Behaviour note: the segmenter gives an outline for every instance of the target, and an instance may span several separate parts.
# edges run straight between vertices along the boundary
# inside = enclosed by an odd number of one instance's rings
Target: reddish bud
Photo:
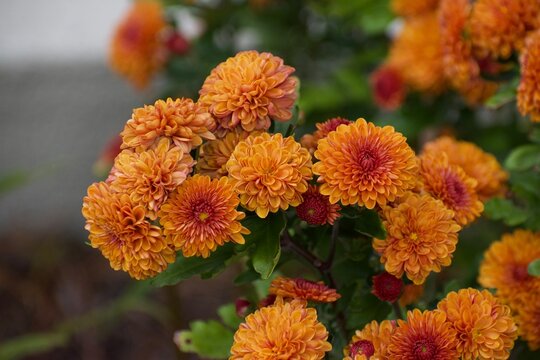
[[[274,304],[274,303],[276,299],[276,295],[269,294],[266,298],[262,299],[259,303],[259,308],[266,307]]]
[[[354,359],[355,356],[359,355],[363,355],[367,358],[371,357],[374,354],[375,350],[373,345],[371,341],[365,340],[360,340],[353,343],[350,348],[350,357]]]
[[[173,32],[165,39],[165,44],[167,48],[171,53],[179,55],[184,55],[189,52],[190,48],[190,44],[185,37],[181,34],[177,32]]]
[[[386,272],[384,272],[373,277],[373,284],[372,293],[376,296],[383,301],[393,302],[397,301],[402,291],[403,285],[403,281]]]
[[[250,304],[250,302],[246,299],[240,298],[236,300],[235,304],[236,312],[237,316],[242,318],[245,317],[248,311]]]
[[[372,74],[370,80],[373,96],[375,101],[378,106],[386,110],[394,110],[401,106],[404,100],[406,90],[404,82],[399,72],[387,65],[383,65]]]

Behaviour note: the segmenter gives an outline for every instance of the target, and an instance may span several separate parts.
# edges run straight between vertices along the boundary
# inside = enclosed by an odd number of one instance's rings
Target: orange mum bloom
[[[176,250],[180,249],[185,257],[198,256],[207,257],[220,246],[229,241],[239,244],[246,242],[242,235],[251,233],[239,221],[245,218],[245,213],[236,211],[239,200],[227,178],[211,179],[207,176],[196,175],[184,181],[162,206],[159,213],[160,221],[169,242],[173,244]]]
[[[516,318],[519,328],[519,334],[522,339],[528,342],[529,348],[533,351],[540,349],[540,298],[537,292],[537,296],[530,302],[519,307]]]
[[[413,150],[407,145],[405,137],[390,126],[378,127],[359,118],[354,124],[340,126],[325,138],[320,140],[315,155],[320,161],[313,166],[313,172],[319,176],[318,181],[322,183],[319,193],[329,196],[331,204],[340,201],[343,205],[358,204],[371,209],[377,204],[382,205],[393,201],[415,186],[416,180],[417,167]]]
[[[269,290],[270,294],[287,298],[294,298],[309,301],[324,302],[328,303],[337,301],[341,296],[333,289],[326,286],[322,281],[318,282],[314,282],[300,278],[295,279],[283,277],[278,277],[272,281]]]
[[[341,208],[338,204],[331,204],[328,197],[320,193],[317,186],[309,185],[307,192],[303,194],[303,200],[301,204],[296,207],[296,211],[299,218],[312,225],[321,225],[328,224],[333,225],[335,220],[340,216],[339,212]]]
[[[351,342],[343,349],[344,360],[356,360],[379,359],[388,359],[387,348],[391,338],[396,328],[396,324],[395,321],[384,320],[379,324],[376,320],[369,323],[361,330],[357,330],[353,336]]]
[[[128,194],[113,193],[108,184],[101,182],[91,185],[88,189],[88,193],[83,202],[82,213],[86,220],[85,229],[89,231],[89,238],[91,246],[100,250],[105,258],[110,261],[110,266],[115,270],[122,270],[128,272],[130,276],[138,280],[152,277],[161,272],[171,263],[175,260],[175,253],[162,236],[160,228],[150,223],[146,218],[145,207],[132,201]]]
[[[237,145],[226,165],[229,178],[234,185],[236,191],[240,196],[241,205],[251,211],[255,211],[259,217],[264,218],[271,212],[276,212],[280,209],[285,210],[290,206],[298,206],[302,201],[302,194],[308,190],[308,180],[312,179],[311,166],[311,157],[308,151],[295,141],[293,137],[284,138],[281,134],[270,135],[266,132],[256,136],[251,136]]]
[[[338,126],[342,124],[348,125],[352,121],[339,117],[335,117],[337,118],[332,118],[324,122],[320,123],[316,123],[317,130],[312,134],[314,135],[309,134],[303,135],[300,141],[303,147],[309,150],[310,154],[314,154],[315,150],[317,149],[318,141],[323,138],[327,137],[330,132],[335,131]]]
[[[528,274],[528,264],[534,260],[540,258],[540,235],[527,230],[517,230],[513,233],[503,235],[501,240],[493,243],[491,245],[484,255],[484,259],[480,266],[480,271],[478,282],[483,286],[487,288],[495,288],[497,296],[510,303],[512,307],[520,308],[524,304],[531,301],[527,300],[530,295],[535,295],[540,294],[540,277],[535,277]]]
[[[165,29],[167,25],[163,16],[163,9],[158,1],[139,1],[134,3],[132,7],[121,22],[116,29],[111,42],[110,47],[109,61],[112,69],[129,80],[136,88],[143,88],[147,86],[149,81],[153,74],[160,70],[164,63],[165,58],[160,39],[160,33]]]
[[[146,149],[150,147],[162,137],[167,137],[171,139],[175,145],[180,147],[184,153],[189,153],[192,148],[202,144],[202,139],[215,139],[214,135],[210,132],[215,129],[215,122],[209,113],[190,99],[184,98],[173,100],[169,97],[166,101],[162,100],[157,100],[154,105],[146,105],[142,108],[138,108],[133,111],[132,118],[128,120],[121,134],[123,141],[122,148],[135,148],[141,146]]]
[[[197,170],[200,174],[209,176],[213,178],[217,178],[228,175],[226,164],[234,150],[236,146],[240,141],[245,140],[250,135],[259,135],[261,132],[254,132],[250,133],[245,131],[238,127],[236,130],[228,132],[223,138],[209,141],[202,145],[197,166]]]
[[[138,149],[134,151],[130,149],[124,150],[116,157],[114,167],[108,180],[113,191],[129,194],[134,203],[140,203],[146,206],[148,211],[147,215],[150,219],[155,220],[160,206],[167,198],[168,194],[184,181],[191,172],[195,162],[189,154],[184,154],[180,148],[171,145],[168,139],[162,138],[156,146],[146,150]]]
[[[375,103],[382,109],[391,111],[400,107],[404,100],[406,92],[406,87],[399,71],[388,65],[382,65],[371,74],[370,79],[370,83],[373,96]]]
[[[427,311],[421,312],[417,309],[407,312],[407,321],[397,320],[398,326],[394,333],[388,346],[388,354],[390,359],[397,360],[454,360],[458,359],[458,354],[456,348],[457,343],[456,339],[457,335],[455,331],[446,320],[446,316],[443,312],[435,311]]]
[[[423,150],[423,154],[438,156],[442,153],[446,153],[449,163],[460,166],[468,176],[474,178],[477,182],[476,191],[481,200],[486,200],[503,192],[508,175],[501,166],[494,156],[485,152],[473,143],[464,141],[458,141],[448,136],[444,136],[426,144]]]
[[[478,199],[477,188],[477,181],[467,175],[461,167],[450,163],[448,157],[445,153],[435,155],[431,154],[425,154],[420,157],[420,173],[423,180],[424,190],[444,203],[446,207],[454,211],[454,218],[459,225],[463,226],[468,224],[480,216],[484,208],[482,202]]]
[[[451,265],[452,255],[456,248],[458,231],[462,228],[453,220],[453,212],[447,209],[442,202],[427,195],[410,194],[405,200],[395,207],[384,207],[383,212],[383,223],[387,233],[387,240],[373,239],[373,247],[381,256],[381,261],[385,266],[387,272],[399,278],[405,273],[408,278],[416,284],[422,284],[431,271],[440,272],[442,267]]]
[[[502,304],[487,290],[480,291],[472,288],[462,289],[457,292],[450,292],[438,305],[438,309],[446,314],[447,320],[456,332],[457,350],[462,359],[469,360],[508,359],[510,352],[514,345],[514,341],[517,337],[517,326],[512,318],[510,308]]]
[[[433,93],[437,93],[444,89],[446,80],[444,74],[442,53],[440,44],[441,42],[441,35],[436,13],[430,13],[425,15],[407,19],[402,30],[391,45],[388,61],[389,66],[398,71],[405,83],[417,91]]]
[[[525,38],[528,32],[538,28],[540,24],[540,3],[536,0],[478,0],[473,4],[470,22],[470,32],[472,43],[480,57],[491,57],[494,59],[500,58],[507,59],[513,54],[514,50],[520,51],[523,46]]]
[[[206,79],[201,89],[199,102],[208,108],[210,112],[217,120],[221,129],[230,130],[240,126],[248,132],[255,130],[267,130],[270,126],[270,120],[287,121],[293,116],[291,111],[297,96],[296,91],[297,80],[290,76],[295,69],[284,64],[282,59],[269,53],[259,53],[255,51],[244,51],[218,65]]]
[[[280,359],[297,359],[316,360],[323,359],[326,353],[332,349],[332,345],[327,341],[328,333],[325,327],[317,319],[317,313],[315,309],[305,307],[305,302],[297,299],[287,303],[278,297],[274,305],[262,308],[247,316],[234,335],[234,342],[232,347],[230,360],[251,359],[267,360]]]
[[[424,285],[406,284],[404,287],[403,292],[398,302],[400,306],[404,307],[414,303],[418,301],[422,296],[424,292]]]
[[[413,1],[407,0],[391,0],[391,8],[394,13],[400,16],[406,17],[413,16],[417,16],[429,12],[436,10],[439,0],[417,0]]]
[[[525,48],[520,58],[521,72],[521,77],[517,92],[517,103],[519,112],[524,116],[529,115],[532,121],[536,122],[540,122],[540,35],[540,31],[534,33],[527,38]]]

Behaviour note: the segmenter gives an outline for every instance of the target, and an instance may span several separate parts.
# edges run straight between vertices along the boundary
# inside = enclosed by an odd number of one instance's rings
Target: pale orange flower
[[[309,185],[308,191],[303,194],[303,200],[301,204],[296,207],[297,216],[301,219],[312,225],[321,225],[328,224],[333,225],[336,219],[340,216],[339,212],[341,208],[338,204],[330,204],[328,196],[320,194],[318,187],[313,185]]]
[[[384,320],[379,324],[376,320],[369,323],[361,330],[357,330],[353,336],[349,344],[344,348],[343,352],[344,356],[343,360],[365,360],[369,359],[374,360],[384,360],[388,359],[387,348],[394,332],[396,328],[396,321]]]
[[[233,187],[226,177],[218,179],[211,179],[207,176],[196,175],[184,181],[162,206],[159,212],[160,222],[163,227],[166,237],[176,250],[181,250],[185,257],[198,256],[207,257],[220,246],[230,241],[242,245],[245,241],[243,235],[251,233],[239,221],[245,218],[245,213],[235,210],[239,204],[238,196],[234,192]]]
[[[302,201],[302,194],[308,190],[308,180],[312,179],[311,165],[311,157],[308,151],[295,141],[293,137],[284,138],[281,134],[270,135],[266,132],[256,136],[251,136],[237,145],[226,165],[229,178],[234,186],[235,190],[240,196],[241,205],[251,211],[255,211],[259,217],[264,218],[271,212],[275,213],[280,209],[285,210],[290,206],[298,206]]]
[[[520,58],[521,72],[521,77],[517,92],[517,103],[519,112],[524,116],[529,115],[531,120],[535,122],[540,122],[540,36],[540,31],[537,31],[527,38],[524,50]]]
[[[109,57],[109,61],[112,69],[127,79],[137,88],[143,88],[147,86],[151,77],[162,68],[165,60],[164,53],[160,39],[160,33],[166,28],[167,24],[163,15],[163,10],[159,1],[136,1],[116,29],[110,44]]]
[[[410,194],[396,207],[384,207],[383,212],[383,223],[387,233],[387,240],[373,239],[373,248],[381,255],[381,261],[384,265],[387,272],[399,278],[405,273],[408,278],[416,284],[422,284],[431,272],[440,272],[442,267],[451,265],[452,255],[456,248],[457,240],[457,234],[461,228],[453,219],[453,212],[447,209],[442,202],[427,195]]]
[[[161,272],[171,263],[175,260],[176,255],[163,236],[159,227],[151,224],[146,217],[145,206],[133,202],[128,194],[114,193],[106,183],[101,182],[91,185],[88,189],[88,193],[83,202],[82,213],[86,220],[85,229],[89,231],[89,238],[91,246],[100,250],[105,258],[109,260],[111,267],[115,270],[122,270],[128,272],[130,276],[138,280],[152,277]]]
[[[335,291],[337,290],[327,287],[322,281],[318,282],[314,282],[300,278],[295,279],[283,277],[278,277],[272,281],[269,290],[270,294],[286,298],[300,299],[308,301],[323,302],[329,303],[337,301],[341,296]]]
[[[123,141],[122,148],[135,148],[140,146],[146,149],[150,147],[162,137],[166,137],[172,140],[175,145],[181,148],[184,153],[189,153],[192,148],[202,144],[203,139],[210,140],[215,138],[211,132],[215,127],[215,123],[211,115],[204,109],[190,99],[182,98],[174,100],[169,98],[166,100],[158,100],[152,105],[145,105],[144,107],[134,109],[131,119],[128,120],[121,134]]]
[[[332,349],[332,345],[327,341],[328,331],[317,319],[317,313],[315,309],[305,307],[305,301],[295,300],[291,302],[284,302],[279,296],[272,306],[264,307],[247,316],[234,335],[234,340],[229,360],[266,360],[283,359],[316,360],[323,359],[326,353]]]
[[[282,59],[269,53],[259,53],[255,51],[245,51],[239,53],[217,66],[206,79],[201,89],[199,102],[217,119],[220,130],[230,130],[239,126],[249,132],[256,130],[267,130],[270,126],[271,120],[280,121],[287,121],[293,116],[291,111],[297,96],[296,91],[297,80],[290,75],[295,71],[292,67],[284,65]]]
[[[413,150],[407,145],[405,137],[394,130],[392,126],[378,127],[359,118],[355,123],[348,125],[341,125],[325,138],[320,140],[315,155],[320,161],[313,166],[313,172],[319,176],[318,180],[321,184],[320,193],[329,196],[331,204],[340,201],[343,205],[358,204],[371,209],[377,205],[384,205],[403,195],[407,190],[414,187],[416,182],[417,166]]]
[[[435,11],[438,5],[439,0],[417,0],[413,1],[407,0],[391,0],[391,8],[393,12],[400,16],[406,17],[413,16],[417,16],[425,13]]]

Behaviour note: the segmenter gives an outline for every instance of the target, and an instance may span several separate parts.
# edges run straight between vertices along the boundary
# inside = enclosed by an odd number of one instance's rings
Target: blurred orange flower
[[[391,0],[391,8],[393,12],[400,16],[406,17],[413,16],[417,16],[429,12],[436,10],[439,0],[417,0],[413,1],[407,0]]]
[[[322,282],[314,282],[300,278],[295,279],[283,277],[278,277],[272,281],[269,290],[270,294],[286,298],[300,299],[308,301],[323,302],[328,303],[337,301],[341,296],[337,293],[335,289],[330,288]]]
[[[422,296],[424,292],[424,285],[406,284],[404,287],[403,292],[398,302],[401,307],[405,307],[418,301]]]
[[[519,111],[523,116],[530,115],[531,120],[535,122],[540,122],[540,37],[540,30],[527,37],[524,50],[520,58],[521,72],[521,77],[517,92],[517,103]]]
[[[537,296],[530,302],[519,307],[518,312],[516,315],[516,320],[518,324],[520,337],[525,341],[527,341],[529,348],[533,351],[540,349],[540,297],[537,292]]]

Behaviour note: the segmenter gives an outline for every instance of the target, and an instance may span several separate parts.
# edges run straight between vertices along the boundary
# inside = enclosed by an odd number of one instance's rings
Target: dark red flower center
[[[428,339],[417,340],[414,344],[413,349],[413,355],[415,360],[431,360],[435,359],[435,355],[437,354],[437,347],[432,340]]]
[[[328,215],[328,200],[322,194],[310,192],[303,195],[304,196],[304,200],[296,209],[298,217],[303,220],[312,225],[322,225],[326,223]]]
[[[372,356],[374,354],[375,350],[373,345],[371,341],[365,340],[360,340],[353,343],[350,348],[350,354],[353,359],[356,355],[364,355],[368,358]]]
[[[463,207],[467,206],[469,198],[466,187],[460,179],[453,173],[447,173],[445,177],[446,190],[450,200],[454,206],[459,207]]]
[[[372,89],[375,101],[380,107],[388,110],[392,110],[400,106],[403,100],[405,91],[404,83],[398,72],[388,67],[383,67],[378,70],[372,75],[371,80]]]
[[[380,274],[373,277],[373,286],[372,293],[376,296],[383,301],[393,302],[397,301],[402,291],[403,285],[403,281],[386,272]]]

